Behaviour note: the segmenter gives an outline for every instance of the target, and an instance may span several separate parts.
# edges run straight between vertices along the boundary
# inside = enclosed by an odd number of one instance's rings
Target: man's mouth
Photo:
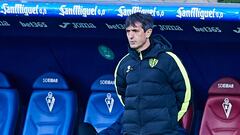
[[[135,44],[135,41],[130,41],[130,44]]]

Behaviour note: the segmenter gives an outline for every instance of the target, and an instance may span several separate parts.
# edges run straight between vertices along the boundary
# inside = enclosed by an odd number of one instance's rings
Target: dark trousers
[[[87,123],[81,123],[79,126],[78,131],[78,135],[97,135],[97,133],[95,129],[91,124]]]

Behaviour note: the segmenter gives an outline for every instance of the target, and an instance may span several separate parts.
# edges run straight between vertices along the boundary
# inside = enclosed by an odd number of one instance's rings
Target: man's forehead
[[[140,22],[136,22],[136,23],[133,24],[135,25],[130,25],[127,27],[125,28],[128,29],[138,29],[142,28],[142,24]]]

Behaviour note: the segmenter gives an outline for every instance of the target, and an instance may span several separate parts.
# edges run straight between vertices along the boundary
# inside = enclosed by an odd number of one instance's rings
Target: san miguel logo
[[[177,11],[177,13],[176,17],[181,18],[198,18],[202,20],[205,20],[207,18],[215,18],[220,19],[224,17],[224,13],[219,11],[216,11],[218,10],[214,8],[212,9],[206,9],[208,10],[204,9],[195,7],[190,8],[180,7],[179,8]]]
[[[26,4],[18,4],[10,5],[7,3],[3,3],[1,7],[0,8],[0,13],[5,14],[19,14],[27,16],[32,15],[39,15],[37,14],[43,15],[47,14],[47,9],[39,6],[40,5],[28,6],[24,5]]]
[[[151,68],[155,67],[157,65],[158,61],[158,59],[152,58],[150,59],[149,60],[149,64]]]

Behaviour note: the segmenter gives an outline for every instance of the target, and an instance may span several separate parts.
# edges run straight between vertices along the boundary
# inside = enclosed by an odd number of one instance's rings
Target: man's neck
[[[137,52],[141,52],[147,49],[150,45],[150,41],[148,39],[146,42],[141,48],[137,49]]]

